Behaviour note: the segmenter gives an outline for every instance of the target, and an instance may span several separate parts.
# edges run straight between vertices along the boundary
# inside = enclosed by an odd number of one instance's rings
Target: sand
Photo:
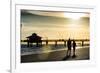
[[[67,51],[67,48],[63,46],[59,45],[61,46],[56,47],[52,46],[54,47],[50,47],[46,46],[41,48],[39,47],[36,48],[35,46],[35,50],[33,47],[25,49],[27,48],[23,47],[25,48],[24,53],[22,50],[21,52],[21,63],[35,62],[39,62],[54,61],[63,61],[63,59],[66,55]],[[82,60],[89,60],[90,53],[89,52],[89,47],[87,46],[83,46],[85,47],[77,47],[76,52],[76,57],[72,58],[74,57],[71,56],[64,61]]]

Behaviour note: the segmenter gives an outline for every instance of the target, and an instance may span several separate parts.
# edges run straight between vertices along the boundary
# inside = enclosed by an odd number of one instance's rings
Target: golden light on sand
[[[50,46],[45,45],[40,49],[43,53],[42,54],[37,56],[40,60],[44,60],[48,58],[50,54],[51,48]]]

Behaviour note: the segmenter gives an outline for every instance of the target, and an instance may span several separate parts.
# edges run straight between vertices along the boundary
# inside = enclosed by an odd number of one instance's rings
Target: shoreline
[[[60,50],[56,51],[58,50],[55,51],[42,53],[38,53],[32,54],[33,53],[25,55],[21,55],[21,63],[34,62],[39,62],[52,61],[62,61],[62,60],[66,55],[67,48],[66,50],[62,49],[64,50]],[[67,59],[68,61],[71,60],[89,60],[90,56],[90,54],[89,50],[90,52],[89,47],[86,48],[82,48],[76,49],[76,58],[71,58]]]
[[[47,53],[59,51],[67,51],[67,48],[66,47],[59,49],[55,48],[57,49],[50,50],[52,49],[47,49],[49,47],[45,48],[46,50],[42,49],[43,48],[37,49],[35,49],[31,48],[34,50],[25,52],[22,53],[21,51],[21,56],[34,54],[38,54]],[[76,49],[80,49],[89,48],[89,46],[80,47],[82,46],[78,47],[76,47]],[[26,49],[28,49],[27,47]],[[72,49],[73,51],[73,48]]]

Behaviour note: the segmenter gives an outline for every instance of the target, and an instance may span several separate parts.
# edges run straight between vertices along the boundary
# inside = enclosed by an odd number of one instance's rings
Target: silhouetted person
[[[67,45],[68,49],[67,52],[67,56],[71,56],[71,42],[70,37],[68,41],[67,40]]]
[[[72,44],[73,46],[73,56],[71,57],[75,57],[76,56],[75,53],[76,47],[76,43],[74,39]]]
[[[71,56],[71,42],[70,37],[67,42],[67,46],[68,48],[67,53],[63,60],[65,60],[69,57]]]

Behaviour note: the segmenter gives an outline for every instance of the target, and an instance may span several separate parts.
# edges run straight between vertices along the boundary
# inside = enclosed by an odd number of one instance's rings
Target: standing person
[[[69,37],[69,40],[67,42],[67,48],[68,46],[67,55],[68,57],[71,56],[71,41]]]
[[[71,56],[71,42],[70,37],[67,42],[67,46],[68,48],[66,56],[62,59],[65,60],[69,57]]]
[[[76,47],[76,43],[74,39],[73,41],[73,45],[72,43],[73,47],[73,56],[71,57],[75,57],[76,56],[75,53]]]

